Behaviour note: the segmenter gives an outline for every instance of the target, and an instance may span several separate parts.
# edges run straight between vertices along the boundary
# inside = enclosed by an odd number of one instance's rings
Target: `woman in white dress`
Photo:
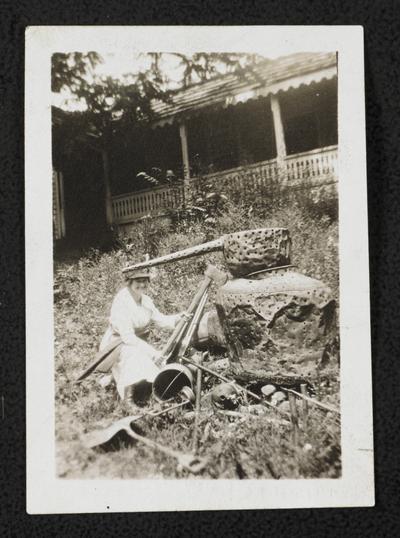
[[[130,274],[126,281],[126,286],[117,293],[112,303],[109,324],[100,344],[100,352],[116,342],[116,347],[100,370],[104,372],[111,369],[119,395],[123,399],[132,397],[137,403],[143,403],[150,397],[152,384],[159,371],[158,366],[154,363],[160,356],[160,352],[146,342],[150,324],[154,322],[159,327],[173,329],[183,314],[169,315],[164,315],[156,308],[152,300],[145,293],[148,289],[150,278],[150,273],[148,269],[142,269]]]

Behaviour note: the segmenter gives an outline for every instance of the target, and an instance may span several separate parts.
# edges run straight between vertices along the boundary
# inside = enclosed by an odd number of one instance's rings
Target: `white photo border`
[[[27,510],[29,514],[244,509],[374,506],[373,442],[367,206],[364,78],[363,28],[357,26],[37,26],[26,29],[25,129],[26,271],[26,324]],[[57,478],[55,463],[53,281],[51,118],[51,55],[55,52],[90,51],[123,53],[160,51],[199,52],[249,52],[282,55],[298,52],[338,51],[339,181],[340,331],[341,351],[342,478],[337,479],[265,480],[75,480]]]

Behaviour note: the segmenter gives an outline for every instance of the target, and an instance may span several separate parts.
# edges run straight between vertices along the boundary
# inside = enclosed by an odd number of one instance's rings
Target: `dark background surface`
[[[400,534],[400,463],[399,296],[399,264],[400,102],[400,3],[395,1],[357,1],[348,2],[318,1],[300,2],[268,1],[204,2],[128,1],[110,2],[21,1],[16,5],[9,0],[1,0],[0,5],[0,32],[1,40],[0,71],[0,228],[1,246],[0,269],[0,313],[2,344],[0,395],[4,395],[4,418],[0,416],[0,512],[2,516],[0,531],[2,536],[162,536],[258,536],[290,534],[296,536],[396,536]],[[27,25],[150,24],[208,24],[212,25],[293,24],[363,25],[365,34],[365,72],[366,92],[371,302],[376,482],[376,507],[361,509],[322,509],[146,514],[118,514],[27,516],[25,509],[25,358],[24,299],[24,194],[23,142],[24,100],[24,30]]]

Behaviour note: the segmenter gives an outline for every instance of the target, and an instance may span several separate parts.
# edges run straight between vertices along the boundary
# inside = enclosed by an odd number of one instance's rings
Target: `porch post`
[[[60,204],[59,181],[59,176],[57,171],[53,167],[52,177],[52,181],[53,205],[52,207],[53,211],[53,222],[54,238],[58,239],[62,238],[61,225],[61,211]]]
[[[65,215],[64,202],[64,181],[62,172],[58,172],[59,184],[59,188],[60,210],[60,223],[61,237],[65,237],[66,233]]]
[[[112,204],[110,183],[109,170],[109,159],[107,151],[103,149],[102,151],[103,169],[103,173],[105,192],[105,198],[106,220],[108,225],[113,225],[113,211]]]
[[[190,179],[190,173],[189,158],[187,138],[187,131],[185,123],[180,123],[179,128],[180,137],[181,141],[182,156],[184,175],[184,180]]]
[[[277,159],[278,169],[280,174],[284,174],[284,179],[286,179],[286,175],[284,165],[284,160],[287,156],[283,124],[282,120],[280,104],[277,95],[271,95],[271,108],[273,119],[274,130],[276,143]]]

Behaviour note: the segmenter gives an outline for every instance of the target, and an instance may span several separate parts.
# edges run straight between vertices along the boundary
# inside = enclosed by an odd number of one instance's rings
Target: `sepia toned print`
[[[174,482],[177,491],[191,491],[191,483],[239,492],[236,502],[208,505],[205,491],[175,507],[272,507],[271,491],[282,491],[278,506],[298,506],[299,498],[284,497],[285,483],[307,491],[304,506],[333,505],[349,479],[346,461],[352,416],[344,405],[349,394],[348,324],[349,308],[342,291],[346,288],[346,245],[348,197],[342,195],[350,180],[342,154],[348,154],[348,138],[341,136],[340,65],[346,66],[346,53],[332,43],[332,48],[272,47],[270,53],[264,45],[247,52],[229,49],[145,48],[91,46],[47,48],[51,94],[51,186],[53,300],[52,315],[53,336],[53,428],[47,430],[54,443],[54,464],[47,478],[61,489],[82,492],[93,486],[103,500],[113,491],[113,509],[126,506],[117,492],[137,483],[132,509],[172,509],[162,495],[144,503],[139,491],[161,491],[165,480]],[[255,482],[269,494],[249,505],[240,501],[239,490],[250,492]],[[94,485],[106,479],[111,486],[103,492]]]
[[[337,113],[337,61],[335,53],[297,53],[273,59],[240,53],[142,54],[120,78],[96,74],[97,64],[106,72],[107,60],[94,53],[54,53],[52,78],[54,90],[69,91],[69,101],[53,109],[54,224],[55,236],[56,422],[58,471],[61,477],[154,478],[303,478],[339,478],[341,471],[340,446],[338,306]],[[191,468],[169,452],[203,459],[204,465]],[[78,376],[96,353],[100,342],[100,363]],[[155,298],[163,311],[182,314],[165,316],[158,311],[147,294]],[[175,90],[167,77],[173,65],[177,74]],[[158,329],[163,327],[176,328],[170,338]],[[150,280],[150,267],[157,266],[157,278]],[[109,316],[109,329],[101,336]]]

